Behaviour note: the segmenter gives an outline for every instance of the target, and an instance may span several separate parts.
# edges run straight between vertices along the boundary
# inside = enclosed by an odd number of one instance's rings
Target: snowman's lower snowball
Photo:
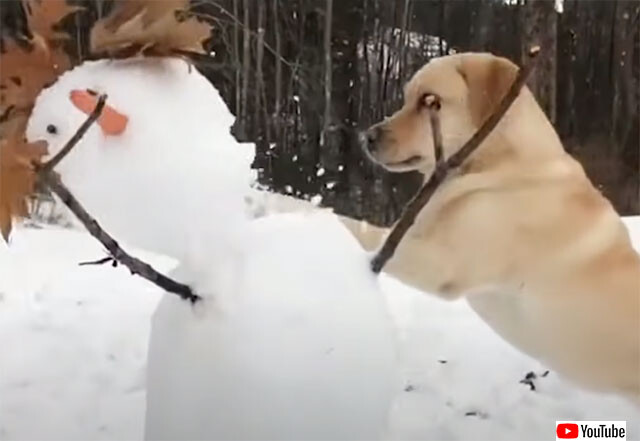
[[[325,214],[302,215],[270,215],[251,222],[247,238],[247,249],[233,297],[224,294],[225,301],[218,309],[215,293],[206,293],[204,304],[194,307],[172,296],[165,296],[153,319],[149,359],[146,439],[376,439],[385,435],[389,407],[396,390],[395,359],[392,328],[382,292],[368,267],[365,253],[333,215]]]

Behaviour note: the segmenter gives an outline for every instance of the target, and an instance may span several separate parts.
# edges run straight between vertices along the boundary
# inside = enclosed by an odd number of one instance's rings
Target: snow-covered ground
[[[130,276],[126,269],[107,266],[78,266],[79,262],[94,260],[103,256],[102,248],[84,232],[51,227],[23,228],[16,230],[10,248],[0,241],[0,440],[32,439],[45,440],[99,439],[128,440],[141,439],[143,435],[145,392],[145,367],[151,315],[160,299],[159,291],[142,279]],[[399,389],[392,415],[392,439],[553,439],[556,420],[627,420],[628,439],[640,439],[640,413],[637,408],[619,398],[599,396],[579,390],[558,378],[553,372],[534,380],[536,391],[519,382],[530,370],[541,375],[546,369],[503,342],[462,302],[448,303],[413,290],[390,278],[382,276],[380,285],[387,296],[400,341],[404,385]],[[166,272],[175,264],[167,258],[138,252],[139,256]],[[640,218],[631,218],[627,220],[636,244],[640,246]]]

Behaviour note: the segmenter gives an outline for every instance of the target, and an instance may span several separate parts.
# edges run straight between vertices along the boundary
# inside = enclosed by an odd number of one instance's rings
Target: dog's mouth
[[[395,162],[389,162],[381,164],[390,171],[395,172],[399,172],[410,171],[418,169],[424,162],[425,158],[420,155],[414,155],[404,160]]]

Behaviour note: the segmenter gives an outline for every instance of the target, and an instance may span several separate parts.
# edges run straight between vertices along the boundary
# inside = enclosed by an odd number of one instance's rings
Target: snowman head
[[[100,94],[107,94],[107,101],[98,119],[80,141],[69,158],[86,158],[91,153],[96,160],[96,155],[107,146],[125,146],[130,145],[129,129],[131,113],[135,113],[141,105],[147,104],[138,93],[129,91],[140,88],[139,78],[128,78],[128,71],[135,71],[134,67],[142,63],[132,61],[116,62],[102,61],[88,62],[62,75],[56,83],[41,92],[36,102],[27,127],[26,136],[29,141],[47,141],[49,148],[49,154],[53,156],[59,152],[95,108]],[[73,168],[62,166],[61,173],[73,171]]]
[[[95,108],[100,94],[107,94],[107,100],[100,116],[68,156],[62,161],[57,170],[67,180],[73,181],[86,168],[103,168],[116,165],[121,171],[136,172],[129,167],[133,158],[148,155],[147,163],[154,157],[178,159],[190,150],[195,136],[203,134],[228,133],[233,119],[222,99],[206,78],[182,60],[166,58],[139,59],[103,60],[87,62],[64,74],[50,87],[42,91],[35,104],[26,132],[28,141],[47,141],[51,157],[59,152]]]
[[[248,189],[253,148],[245,153],[229,132],[234,118],[215,88],[196,69],[179,59],[141,59],[89,61],[62,75],[56,83],[40,93],[29,121],[26,133],[28,141],[45,140],[48,144],[50,157],[59,152],[87,118],[96,105],[99,94],[107,94],[107,101],[100,118],[93,124],[74,148],[56,167],[63,181],[91,214],[111,233],[120,239],[148,249],[157,249],[160,237],[170,237],[174,245],[163,239],[161,252],[175,255],[184,248],[186,229],[191,234],[211,229],[211,220],[223,208],[226,213],[237,211],[233,206],[242,206],[244,188]],[[197,220],[203,225],[185,227],[185,218],[192,224]]]

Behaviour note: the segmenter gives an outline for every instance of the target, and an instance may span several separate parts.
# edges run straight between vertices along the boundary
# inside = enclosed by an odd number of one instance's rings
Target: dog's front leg
[[[366,222],[339,215],[338,216],[340,221],[351,233],[358,241],[363,248],[367,251],[372,251],[381,246],[390,229],[374,226]]]
[[[453,269],[451,251],[447,248],[438,246],[435,242],[415,234],[410,230],[400,243],[394,255],[384,267],[384,272],[420,290],[436,294],[448,299],[454,299],[463,294],[465,286],[457,282]],[[367,251],[375,251],[382,245],[390,230],[386,228],[377,227],[354,219],[339,216],[340,220]]]
[[[509,274],[507,261],[502,256],[504,250],[488,243],[484,247],[468,245],[474,242],[468,235],[469,229],[448,228],[441,226],[437,228],[427,228],[418,224],[410,229],[400,243],[394,255],[387,263],[382,271],[417,289],[437,295],[445,299],[452,300],[473,293],[491,291],[500,286],[503,291]],[[340,217],[341,221],[367,251],[375,251],[381,246],[390,230],[374,226],[348,218]]]

